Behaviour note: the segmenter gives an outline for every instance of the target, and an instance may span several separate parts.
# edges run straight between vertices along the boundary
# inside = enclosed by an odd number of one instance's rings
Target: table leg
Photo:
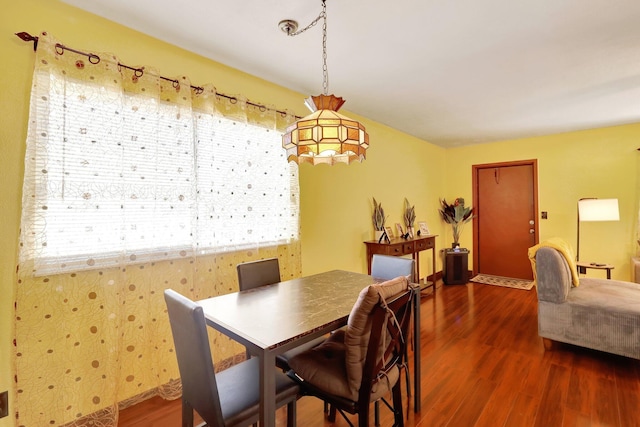
[[[420,299],[420,288],[419,286],[414,291],[414,323],[413,327],[414,331],[414,412],[419,412],[421,405],[421,384],[420,380],[421,376],[420,349]],[[434,290],[435,292],[435,285]]]
[[[265,427],[275,427],[275,411],[276,407],[275,398],[275,392],[276,388],[275,379],[275,355],[265,349],[260,356],[261,361],[260,368],[260,385],[261,389],[260,400],[260,412],[259,416],[260,426]]]
[[[435,239],[434,237],[432,252],[432,271],[433,291],[434,296],[435,298],[436,286],[436,248]]]

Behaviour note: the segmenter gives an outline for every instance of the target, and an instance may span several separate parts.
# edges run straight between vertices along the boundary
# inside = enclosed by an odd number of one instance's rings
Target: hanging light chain
[[[323,40],[322,44],[323,50],[323,87],[324,95],[328,95],[328,78],[327,55],[326,43],[327,37],[327,24],[326,5],[325,0],[323,0],[323,9],[321,13],[323,17],[323,29],[322,27],[323,35]]]
[[[287,32],[286,34],[291,37],[299,35],[303,33],[316,25],[320,20],[324,18],[326,24],[326,7],[325,0],[323,0],[322,5],[323,5],[321,13],[309,24],[306,27],[294,32]]]
[[[323,39],[322,43],[323,55],[322,57],[323,61],[323,91],[324,95],[328,95],[328,79],[327,54],[326,50],[327,30],[326,0],[322,0],[322,11],[310,24],[303,28],[297,31],[293,32],[289,32],[288,30],[289,29],[285,30],[287,35],[291,37],[299,35],[303,33],[313,27],[323,18],[323,27],[322,25]]]

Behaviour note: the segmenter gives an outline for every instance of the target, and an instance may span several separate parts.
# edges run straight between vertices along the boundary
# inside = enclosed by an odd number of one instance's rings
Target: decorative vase
[[[458,248],[460,247],[460,243],[458,242],[453,242],[451,248],[452,246],[452,249]]]
[[[383,230],[375,230],[374,233],[374,239],[377,241],[379,241],[383,234]]]

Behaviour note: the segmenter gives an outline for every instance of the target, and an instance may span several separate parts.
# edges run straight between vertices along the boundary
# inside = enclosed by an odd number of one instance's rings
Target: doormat
[[[529,290],[533,287],[533,281],[521,279],[505,277],[482,274],[478,274],[470,280],[473,282],[497,286],[512,288],[518,289]]]

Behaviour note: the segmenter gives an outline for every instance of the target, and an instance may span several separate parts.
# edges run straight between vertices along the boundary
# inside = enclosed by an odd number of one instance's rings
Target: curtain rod
[[[59,43],[56,43],[55,48],[57,54],[62,55],[64,54],[65,50],[81,55],[86,56],[91,64],[98,64],[101,60],[100,56],[92,53],[83,52],[69,47]],[[37,51],[38,42],[39,38],[26,32],[20,32],[14,34],[25,42],[33,41],[33,50]],[[256,107],[263,112],[268,110],[272,110],[284,116],[289,114],[285,111],[270,108],[264,105],[258,104],[247,100],[246,104]],[[132,67],[118,62],[118,67],[123,67],[134,72],[134,75],[139,78],[144,74],[144,67],[138,68]],[[220,93],[216,91],[215,95],[225,98],[235,104],[238,100],[236,97]],[[180,84],[178,80],[162,76],[158,76],[163,80],[171,82],[174,87],[176,87]],[[194,90],[196,95],[200,94],[204,91],[204,87],[189,85]],[[297,120],[303,118],[294,114],[294,118]]]

